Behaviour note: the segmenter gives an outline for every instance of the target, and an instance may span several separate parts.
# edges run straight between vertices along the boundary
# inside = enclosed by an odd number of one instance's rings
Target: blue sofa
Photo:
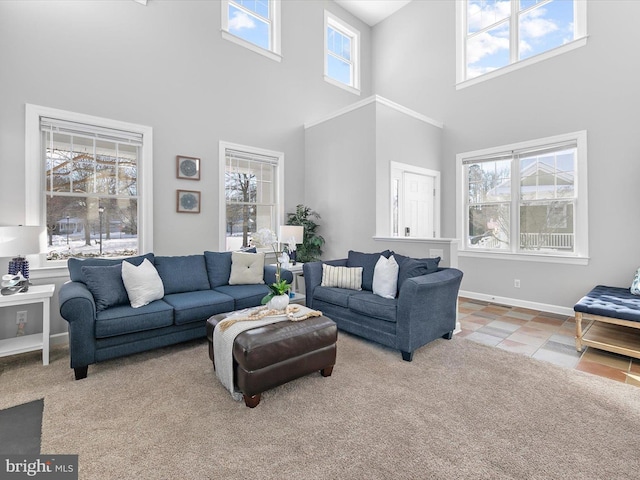
[[[394,299],[380,297],[372,292],[372,282],[376,263],[381,254],[386,257],[394,253],[387,251],[377,253],[366,253],[350,251],[348,258],[322,262],[312,262],[303,264],[307,306],[321,311],[335,321],[339,329],[401,351],[404,361],[412,361],[414,350],[440,337],[451,339],[456,326],[458,293],[463,274],[460,270],[453,268],[438,268],[439,259],[415,259],[397,254],[393,255],[399,265],[398,292]],[[322,286],[322,263],[335,266],[363,267],[362,290],[353,290],[342,288]]]
[[[264,268],[264,284],[228,285],[231,269],[231,252],[204,252],[204,254],[184,256],[156,256],[152,253],[123,260],[138,266],[147,258],[156,268],[164,286],[164,297],[139,308],[131,308],[127,298],[112,294],[124,288],[120,274],[122,259],[68,259],[70,280],[59,289],[60,314],[69,324],[70,361],[76,380],[86,378],[89,364],[206,336],[206,320],[213,315],[234,310],[258,306],[269,290],[267,285],[275,281],[276,268],[267,264]],[[290,271],[282,270],[281,278],[292,282],[293,276]]]

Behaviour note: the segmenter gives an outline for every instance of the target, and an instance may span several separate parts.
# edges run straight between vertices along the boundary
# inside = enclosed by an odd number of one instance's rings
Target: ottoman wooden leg
[[[333,368],[333,366],[329,366],[331,367],[326,367],[320,371],[321,375],[324,377],[326,377],[331,376]]]
[[[261,394],[257,394],[252,396],[248,396],[245,394],[243,394],[243,398],[245,402],[245,405],[250,408],[255,408],[259,403],[261,399]]]

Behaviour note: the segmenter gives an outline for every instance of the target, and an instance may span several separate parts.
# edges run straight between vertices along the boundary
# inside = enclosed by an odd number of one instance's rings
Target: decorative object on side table
[[[200,204],[201,194],[199,191],[181,190],[177,190],[177,212],[182,213],[200,213]]]
[[[200,180],[200,159],[193,157],[177,156],[177,178],[183,179],[196,180]]]
[[[261,301],[262,304],[268,304],[269,308],[277,310],[284,310],[289,302],[289,297],[288,293],[292,286],[285,280],[281,280],[281,259],[276,248],[278,240],[274,232],[266,228],[262,228],[252,235],[252,240],[257,246],[266,247],[271,247],[276,258],[276,281],[268,286],[270,291]]]
[[[295,265],[297,258],[297,244],[303,244],[304,226],[284,225],[280,225],[280,238],[286,245],[288,256],[292,264]]]
[[[3,294],[8,294],[27,291],[29,287],[29,262],[22,254],[33,254],[40,253],[42,240],[44,239],[45,232],[44,227],[34,226],[4,226],[0,228],[0,257],[11,257],[8,268],[9,278],[3,278]]]

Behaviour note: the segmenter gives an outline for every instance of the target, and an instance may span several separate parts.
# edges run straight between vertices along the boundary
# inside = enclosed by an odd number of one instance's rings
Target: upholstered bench
[[[598,285],[586,295],[574,306],[576,326],[576,351],[582,351],[583,346],[587,346],[640,359],[640,304],[640,296],[631,294],[628,288],[613,287]],[[592,325],[582,331],[582,319],[594,321]]]
[[[318,370],[325,377],[331,375],[336,358],[337,326],[331,319],[321,316],[295,322],[283,321],[258,327],[244,331],[235,338],[233,346],[233,360],[234,382],[243,395],[246,406],[252,408],[259,404],[262,392]],[[209,358],[214,362],[213,332],[217,323],[226,318],[227,314],[220,314],[209,318],[207,322],[207,336],[209,343]]]

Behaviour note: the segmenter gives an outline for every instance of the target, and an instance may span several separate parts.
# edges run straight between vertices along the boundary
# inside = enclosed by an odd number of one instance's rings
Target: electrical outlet
[[[520,288],[520,280],[518,279],[514,279],[514,287],[516,288]]]
[[[27,311],[18,311],[17,314],[16,320],[16,324],[20,325],[21,324],[26,324],[27,322]]]

